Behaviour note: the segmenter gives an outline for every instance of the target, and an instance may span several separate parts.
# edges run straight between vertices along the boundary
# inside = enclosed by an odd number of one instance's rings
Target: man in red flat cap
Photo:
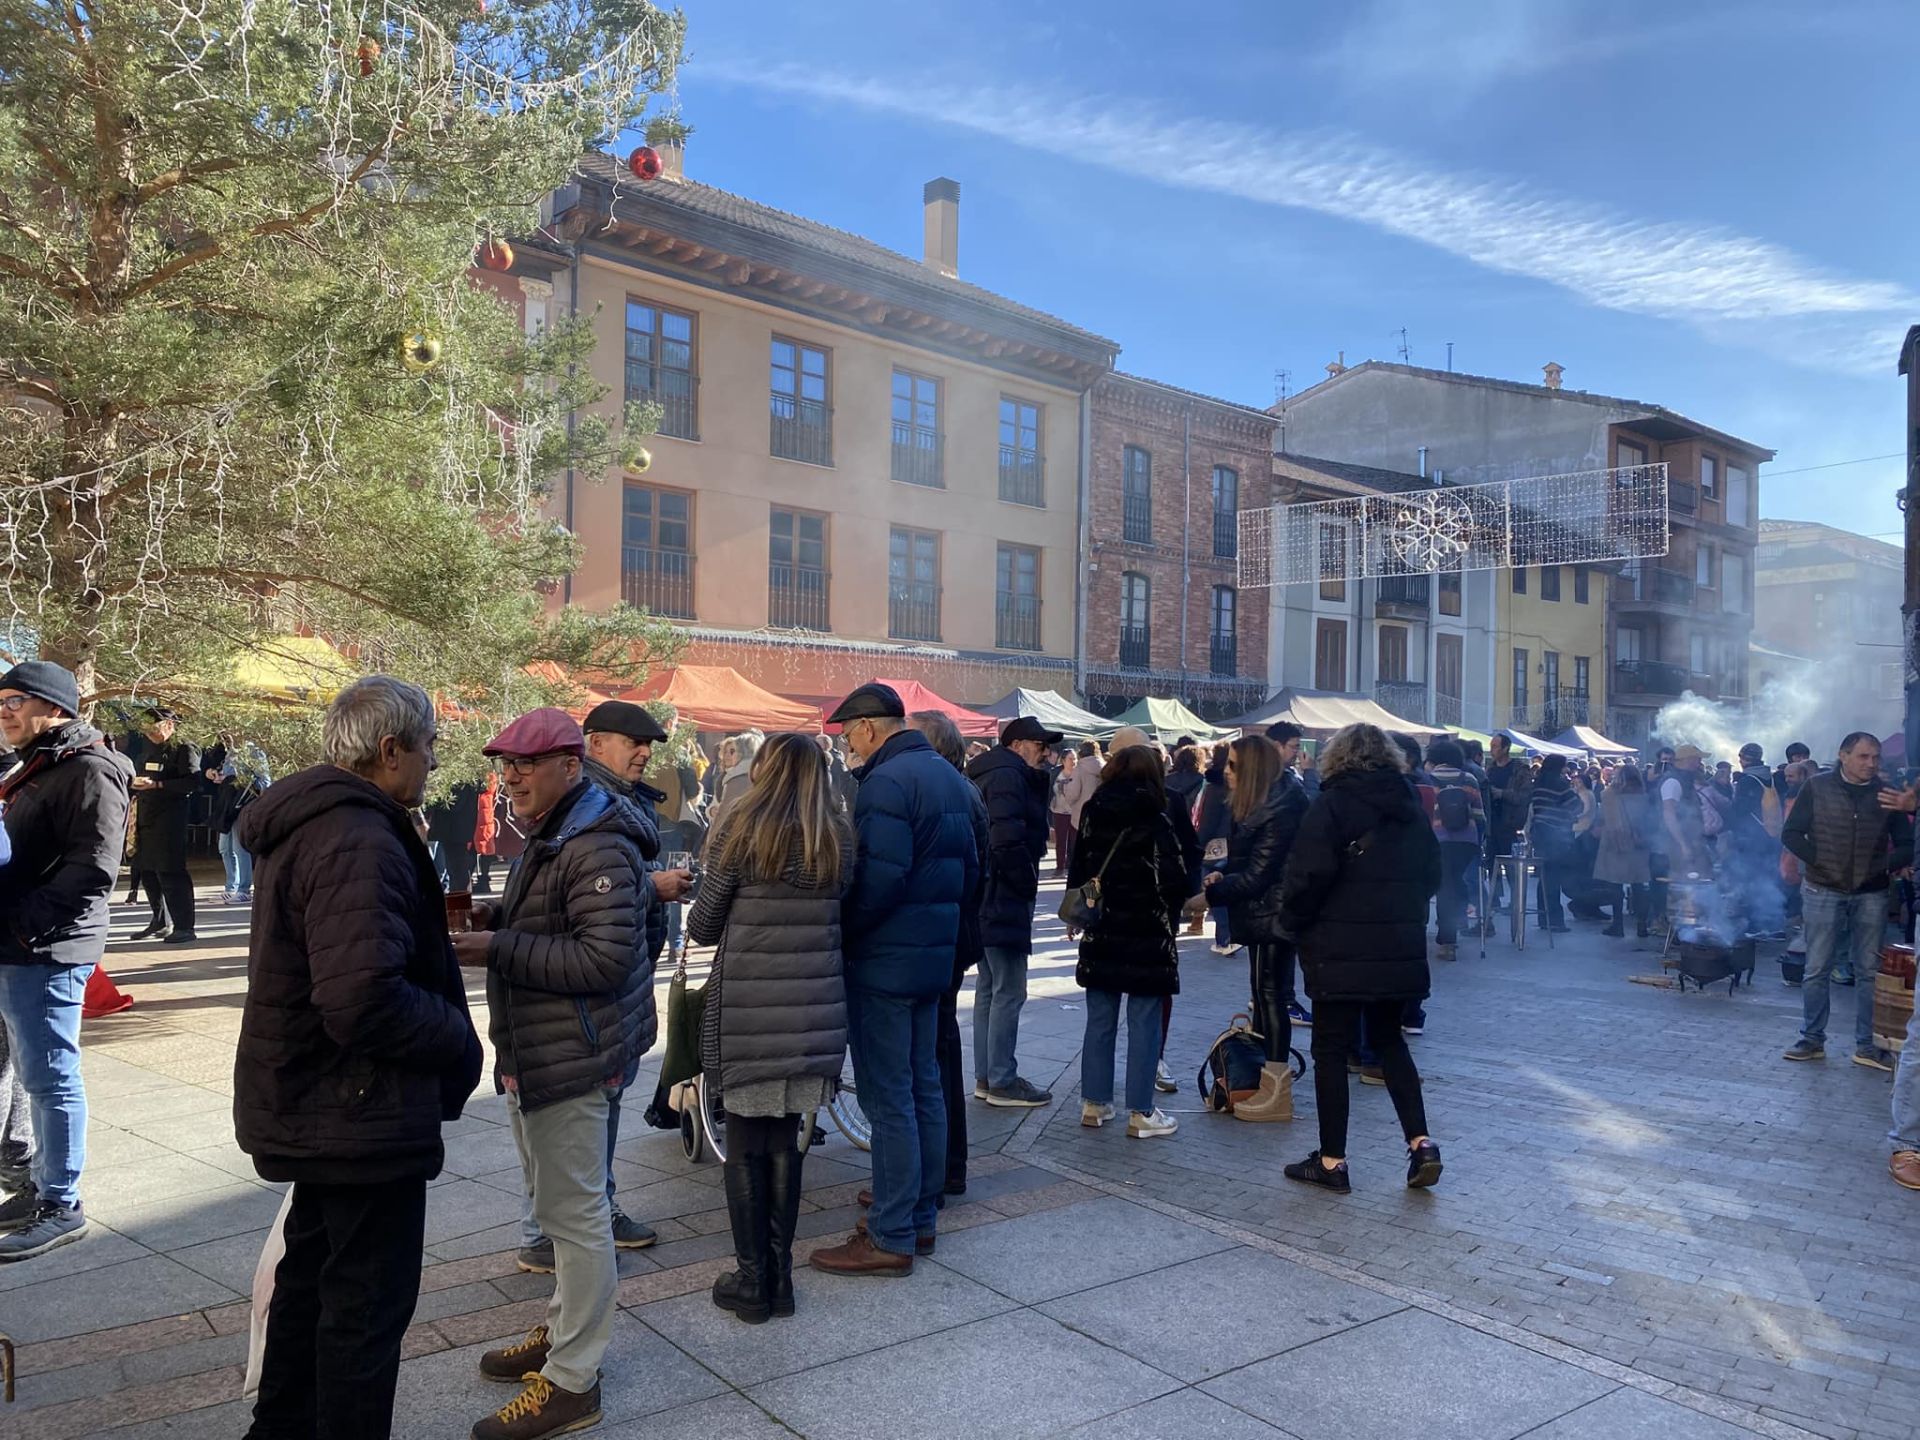
[[[600,1364],[611,1336],[617,1274],[605,1156],[610,1107],[644,1048],[653,999],[645,944],[646,860],[658,846],[653,822],[641,809],[584,776],[585,737],[578,723],[559,709],[539,709],[516,719],[488,745],[518,822],[527,829],[527,848],[499,903],[475,902],[475,932],[454,937],[461,964],[485,968],[497,1084],[509,1097],[509,1113],[537,1223],[553,1245],[556,1285],[545,1320],[520,1342],[482,1355],[481,1373],[492,1380],[527,1383],[520,1396],[473,1427],[474,1440],[531,1440],[592,1424],[600,1414]]]

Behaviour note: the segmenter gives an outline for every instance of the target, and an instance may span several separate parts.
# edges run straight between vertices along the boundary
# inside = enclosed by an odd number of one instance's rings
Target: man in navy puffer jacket
[[[862,1108],[872,1125],[872,1205],[867,1225],[841,1246],[815,1251],[812,1265],[839,1274],[900,1274],[910,1272],[915,1254],[932,1252],[937,1206],[944,1187],[946,1123],[937,1059],[937,1004],[951,981],[962,904],[980,877],[969,782],[935,751],[921,733],[904,728],[905,707],[891,687],[872,683],[852,693],[828,720],[842,725],[851,751],[865,762],[854,809],[857,855],[852,885],[842,911],[852,1055]]]

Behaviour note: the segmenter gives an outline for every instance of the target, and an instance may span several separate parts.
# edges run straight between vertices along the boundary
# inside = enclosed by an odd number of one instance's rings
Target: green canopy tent
[[[1112,727],[1136,726],[1163,744],[1171,745],[1182,736],[1188,736],[1199,742],[1210,743],[1234,738],[1239,732],[1235,729],[1214,726],[1195,715],[1175,698],[1146,697],[1111,721]]]
[[[1052,690],[1031,690],[1016,689],[989,705],[977,707],[982,713],[995,716],[1003,722],[1021,716],[1032,716],[1051,729],[1060,731],[1071,739],[1107,738],[1120,722],[1110,721],[1083,709]]]

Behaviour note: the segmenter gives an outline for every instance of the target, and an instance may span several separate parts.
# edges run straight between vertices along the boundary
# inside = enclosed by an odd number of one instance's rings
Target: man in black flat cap
[[[850,751],[863,762],[853,815],[857,846],[854,875],[841,911],[850,1039],[862,1107],[872,1127],[872,1203],[867,1226],[841,1245],[813,1252],[814,1268],[843,1275],[897,1275],[911,1272],[915,1255],[933,1252],[935,1218],[946,1181],[946,1115],[937,1056],[938,1003],[951,982],[962,904],[980,882],[973,799],[965,778],[916,730],[906,728],[904,704],[892,688],[874,682],[851,693],[828,719],[842,726]]]
[[[150,875],[149,886],[157,884],[162,903],[149,925],[130,938],[160,937],[168,944],[182,945],[195,942],[195,895],[187,858],[190,805],[202,775],[197,747],[176,738],[175,712],[158,706],[149,711],[142,731],[149,743],[138,764],[132,784],[135,812],[133,870]]]

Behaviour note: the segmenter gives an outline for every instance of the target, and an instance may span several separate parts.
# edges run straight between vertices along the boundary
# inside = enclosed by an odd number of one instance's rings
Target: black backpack
[[[1436,814],[1442,826],[1449,831],[1467,830],[1472,824],[1472,808],[1469,794],[1462,783],[1449,781],[1441,785],[1436,794]]]

